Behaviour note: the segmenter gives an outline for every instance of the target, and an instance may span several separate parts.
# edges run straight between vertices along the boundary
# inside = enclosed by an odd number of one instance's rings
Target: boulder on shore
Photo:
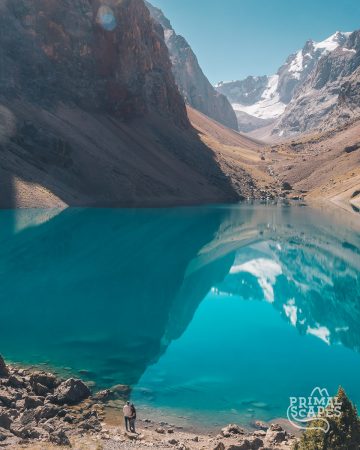
[[[269,428],[266,433],[265,439],[265,443],[269,446],[279,444],[287,440],[288,440],[289,436],[287,432],[278,424],[272,424]]]
[[[240,435],[244,434],[244,430],[242,428],[235,424],[230,424],[223,428],[222,428],[221,432],[222,436],[226,437],[230,437],[234,435]]]
[[[54,392],[56,403],[61,404],[67,404],[71,405],[76,404],[88,398],[91,394],[89,389],[81,380],[77,379],[70,378],[59,385]]]
[[[41,371],[37,371],[30,374],[30,381],[32,385],[40,385],[48,389],[49,390],[51,390],[57,387],[60,383],[56,376],[50,373]]]

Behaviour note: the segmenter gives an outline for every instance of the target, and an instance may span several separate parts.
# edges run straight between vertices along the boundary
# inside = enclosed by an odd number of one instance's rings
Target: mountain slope
[[[290,196],[300,197],[304,196],[306,200],[317,202],[330,202],[350,211],[356,210],[360,197],[360,120],[326,132],[312,134],[277,145],[271,147],[273,158],[271,170],[280,181],[289,183],[291,187]],[[282,154],[282,158],[276,160],[275,156]]]
[[[202,112],[217,121],[235,130],[238,130],[236,116],[227,98],[223,95],[217,92],[205,76],[199,64],[196,56],[185,38],[177,34],[172,27],[170,22],[164,15],[161,10],[153,6],[150,3],[146,3],[153,18],[164,30],[165,41],[168,47],[173,67],[173,71],[177,85],[186,102],[192,107]]]
[[[325,56],[330,54],[339,48],[344,48],[349,37],[350,33],[345,33],[338,32],[321,42],[316,42],[309,40],[301,50],[289,56],[284,65],[280,67],[277,73],[273,76],[249,77],[244,80],[226,83],[221,82],[216,86],[217,90],[227,96],[233,106],[239,121],[239,129],[243,131],[251,131],[269,125],[269,123],[274,122],[283,115],[287,106],[292,100],[297,91],[302,84],[317,66],[318,62]],[[254,120],[250,129],[247,125],[249,119],[243,121],[243,116],[239,113],[245,113],[250,115],[259,120]]]
[[[168,51],[163,40],[162,31],[155,27],[143,0],[111,1],[108,6],[97,0],[75,0],[70,4],[65,0],[0,0],[0,119],[0,177],[1,181],[0,202],[1,207],[27,206],[94,205],[162,205],[234,200],[236,196],[228,180],[218,167],[214,154],[201,142],[189,123],[184,102],[179,93],[172,74]]]
[[[270,152],[265,159],[267,150],[266,146],[261,142],[238,133],[216,122],[198,111],[188,107],[188,115],[191,122],[194,127],[198,132],[201,139],[207,147],[211,148],[214,152],[219,165],[228,178],[234,190],[237,191],[242,198],[254,198],[261,199],[278,198],[281,190],[276,180],[268,170],[269,163],[272,156]]]

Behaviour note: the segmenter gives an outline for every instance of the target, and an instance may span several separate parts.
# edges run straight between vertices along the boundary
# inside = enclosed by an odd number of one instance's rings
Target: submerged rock
[[[115,395],[114,396],[114,392],[109,389],[107,389],[98,392],[92,396],[93,400],[101,402],[106,402],[113,399]]]
[[[256,422],[255,420],[254,426],[260,430],[267,431],[269,427],[269,425],[264,422],[257,420]]]
[[[116,398],[119,398],[124,400],[128,400],[130,396],[131,392],[131,387],[127,385],[123,385],[119,384],[112,387],[110,391],[111,391]]]

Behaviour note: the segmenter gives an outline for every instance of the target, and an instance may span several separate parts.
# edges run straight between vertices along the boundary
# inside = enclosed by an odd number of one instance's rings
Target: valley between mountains
[[[0,73],[0,206],[4,208],[33,207],[100,206],[148,207],[230,202],[246,199],[273,199],[282,198],[331,201],[353,211],[359,207],[360,125],[358,121],[359,99],[360,32],[337,33],[320,43],[309,41],[304,48],[290,57],[276,75],[269,77],[250,77],[242,81],[211,86],[187,40],[176,33],[169,21],[160,10],[141,0],[114,1],[105,9],[101,2],[75,0],[69,8],[66,1],[1,0]]]

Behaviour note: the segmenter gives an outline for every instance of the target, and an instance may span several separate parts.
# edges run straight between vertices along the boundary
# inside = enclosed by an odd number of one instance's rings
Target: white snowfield
[[[254,104],[249,106],[247,105],[243,105],[238,103],[232,104],[234,111],[241,111],[261,119],[269,119],[278,117],[285,111],[286,105],[280,101],[279,94],[277,90],[279,79],[279,75],[274,75],[269,77],[267,86],[262,96],[261,100]]]
[[[287,71],[292,79],[300,80],[304,71],[308,68],[309,61],[315,58],[317,60],[329,53],[340,47],[344,51],[353,51],[341,46],[351,33],[349,32],[337,32],[321,42],[312,42],[313,49],[306,53],[301,49],[291,57],[287,63],[288,67]],[[232,104],[234,110],[244,112],[260,119],[275,119],[281,116],[284,112],[287,105],[280,101],[280,96],[278,91],[279,75],[269,76],[267,86],[260,100],[252,105],[245,105],[238,103]]]
[[[351,34],[351,32],[340,32],[338,31],[332,35],[328,38],[323,41],[316,43],[314,41],[314,46],[315,50],[321,49],[326,51],[331,52],[338,48],[340,44],[343,40],[348,38]]]

